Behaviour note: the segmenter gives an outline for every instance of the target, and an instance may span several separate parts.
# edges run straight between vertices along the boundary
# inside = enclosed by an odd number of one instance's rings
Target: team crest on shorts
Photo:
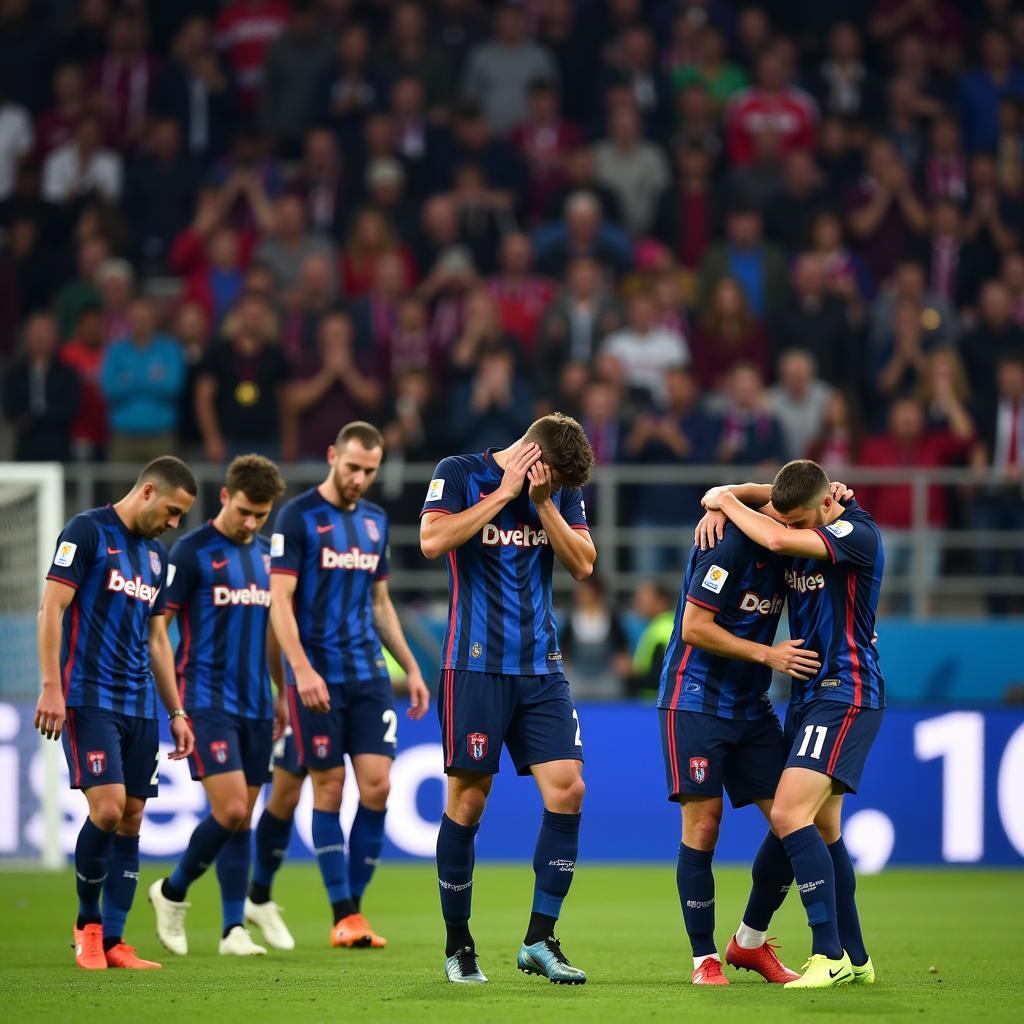
[[[317,758],[322,759],[326,758],[329,754],[330,750],[330,737],[327,735],[318,735],[312,737],[312,744],[314,753]]]
[[[162,564],[159,555],[154,551],[150,550],[149,555],[150,563],[152,570],[155,575],[160,575],[162,571]]]
[[[702,784],[706,777],[708,766],[708,760],[704,757],[691,757],[689,764],[690,777],[698,784]]]
[[[227,741],[219,740],[210,742],[211,756],[215,762],[222,765],[227,763],[229,754],[229,746]]]
[[[470,653],[472,658],[479,658],[482,654],[482,644],[479,642],[472,643]]]
[[[364,524],[368,535],[371,541],[375,543],[379,543],[381,536],[377,523],[373,518],[366,517],[364,520]]]
[[[97,777],[105,772],[107,759],[105,751],[89,751],[87,754],[87,763],[90,773]]]
[[[486,756],[488,748],[488,735],[476,732],[468,734],[467,741],[468,752],[473,759],[478,761],[481,760]]]

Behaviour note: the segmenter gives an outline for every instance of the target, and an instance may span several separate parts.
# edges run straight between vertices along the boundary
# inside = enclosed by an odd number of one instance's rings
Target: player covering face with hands
[[[579,488],[589,479],[594,456],[580,425],[568,416],[554,414],[536,421],[521,439],[504,449],[446,458],[435,469],[421,512],[420,547],[427,559],[445,557],[449,576],[450,604],[438,698],[448,796],[436,846],[441,907],[447,931],[445,975],[455,983],[485,983],[470,928],[475,838],[504,744],[519,775],[534,775],[545,808],[534,857],[535,883],[532,911],[517,961],[518,969],[559,983],[583,984],[587,977],[566,958],[553,932],[575,870],[583,793],[581,733],[567,681],[563,675],[551,600],[551,580],[555,556],[577,580],[591,574],[596,557]]]
[[[157,694],[170,716],[170,729],[175,748],[168,756],[176,761],[191,755],[195,741],[177,692],[172,650],[162,621],[167,599],[168,555],[157,538],[169,528],[176,528],[193,504],[198,487],[190,470],[180,460],[166,455],[146,465],[129,494],[113,505],[80,513],[66,525],[58,540],[39,611],[38,642],[42,684],[34,725],[45,737],[63,741],[72,787],[83,790],[90,809],[76,842],[75,859],[78,911],[74,929],[76,963],[85,969],[160,967],[157,963],[141,959],[123,940],[126,919],[133,902],[139,874],[139,835],[145,802],[157,793],[159,769]]]
[[[771,809],[771,822],[789,857],[812,934],[812,951],[803,976],[786,987],[819,988],[874,981],[874,969],[864,945],[856,906],[854,869],[841,835],[843,794],[856,792],[867,755],[882,722],[886,693],[875,642],[876,609],[885,565],[880,533],[872,517],[851,498],[838,499],[821,467],[808,460],[797,460],[782,467],[771,486],[749,484],[711,490],[703,499],[710,516],[697,528],[701,545],[716,545],[722,535],[722,514],[752,540],[769,551],[787,557],[785,576],[790,632],[821,653],[821,668],[808,680],[794,682],[784,728],[790,750]]]

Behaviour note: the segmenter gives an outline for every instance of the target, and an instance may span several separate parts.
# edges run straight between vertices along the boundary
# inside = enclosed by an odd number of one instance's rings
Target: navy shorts
[[[190,712],[190,720],[195,736],[195,749],[189,760],[192,778],[198,781],[210,776],[233,771],[243,771],[248,786],[260,786],[270,780],[273,751],[273,719],[250,719],[217,709],[197,709]]]
[[[160,759],[158,722],[154,719],[141,718],[94,707],[69,707],[62,739],[72,788],[84,790],[94,786],[113,784],[124,784],[128,796],[144,799],[155,797],[158,791],[158,775]]]
[[[343,765],[345,755],[378,754],[394,758],[396,749],[398,717],[390,681],[386,676],[369,680],[359,680],[328,686],[331,707],[327,713],[313,712],[302,705],[295,687],[289,686],[288,693],[290,717],[296,756],[295,763],[300,769],[325,770]]]
[[[683,796],[721,797],[724,788],[734,808],[743,807],[759,799],[772,799],[785,764],[788,747],[781,725],[774,713],[752,720],[724,719],[711,714],[684,710],[658,709],[669,799],[681,802]]]
[[[884,714],[884,710],[864,708],[828,700],[813,700],[800,706],[791,704],[787,711],[785,731],[790,748],[786,767],[803,767],[826,774],[844,786],[847,791],[856,793],[868,753],[881,725]]]
[[[507,747],[518,775],[528,775],[532,765],[559,760],[583,760],[578,717],[572,701],[568,682],[563,675],[500,675],[461,670],[442,670],[437,705],[441,728],[446,772],[461,770],[487,774],[497,774],[502,743]]]

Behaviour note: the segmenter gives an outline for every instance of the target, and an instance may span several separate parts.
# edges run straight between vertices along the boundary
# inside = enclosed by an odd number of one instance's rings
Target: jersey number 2
[[[828,729],[824,726],[819,726],[809,725],[805,727],[803,740],[797,756],[802,757],[806,755],[812,738],[812,734],[816,733],[814,745],[809,755],[813,759],[820,759]]]
[[[397,713],[392,709],[386,709],[382,715],[382,720],[386,726],[383,738],[383,742],[394,745],[397,745]]]
[[[580,727],[578,712],[573,708],[572,716],[576,723],[575,740],[575,746],[582,747]]]

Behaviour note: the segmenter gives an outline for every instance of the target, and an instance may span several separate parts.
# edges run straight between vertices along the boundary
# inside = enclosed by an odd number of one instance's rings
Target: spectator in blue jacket
[[[133,301],[129,311],[129,330],[126,336],[112,343],[106,354],[101,373],[101,388],[107,401],[111,433],[109,455],[110,461],[140,464],[174,451],[180,406],[179,397],[185,381],[185,365],[180,345],[172,336],[157,332],[156,316],[151,301],[141,298]]]

